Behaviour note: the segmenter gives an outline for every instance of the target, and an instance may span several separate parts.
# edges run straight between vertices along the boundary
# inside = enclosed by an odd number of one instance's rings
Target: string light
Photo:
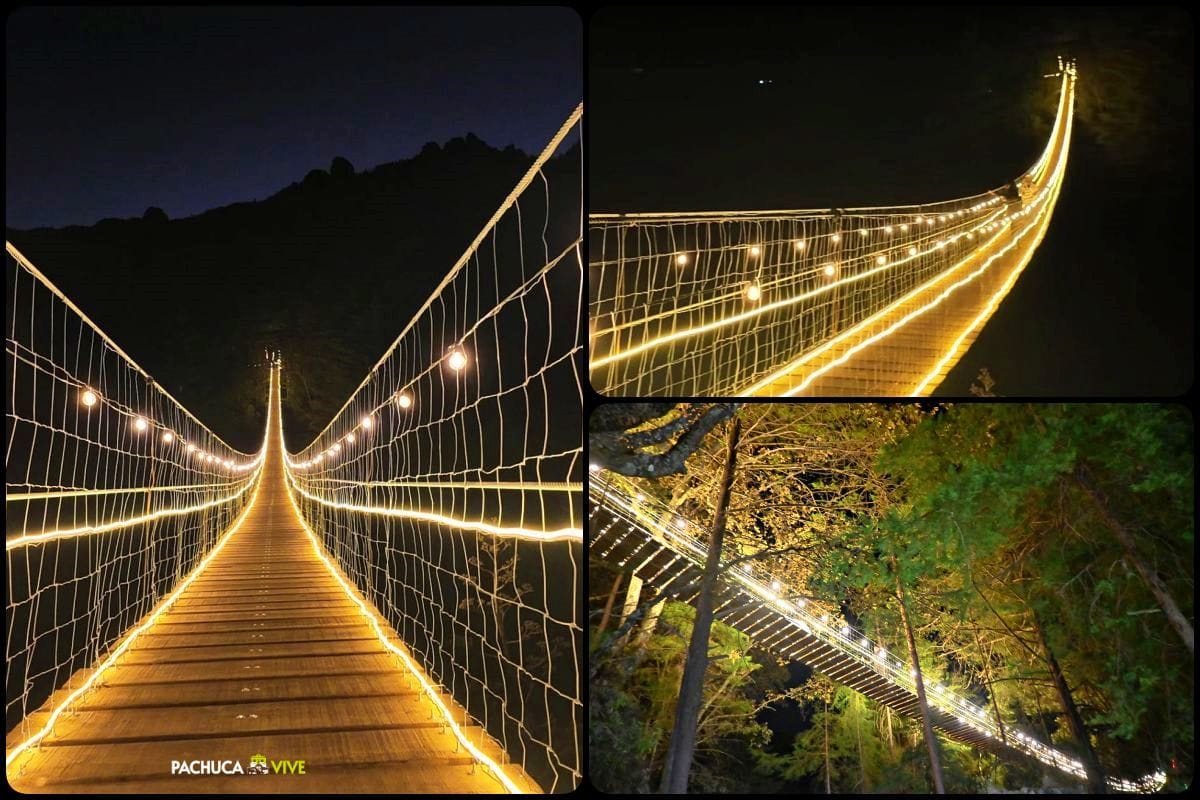
[[[96,405],[98,401],[98,397],[96,393],[90,389],[86,389],[81,395],[81,403],[86,407],[90,408]]]
[[[450,368],[455,371],[462,371],[466,366],[468,362],[466,354],[460,349],[454,348],[447,357],[447,362]]]
[[[407,409],[411,407],[413,403],[413,399],[409,393],[401,391],[396,394],[396,401],[400,408]]]
[[[162,435],[162,442],[169,444],[174,441],[174,434],[170,431],[165,431]]]
[[[827,277],[833,277],[836,273],[836,267],[832,264],[826,264],[823,268],[822,273]]]
[[[908,248],[908,252],[909,256],[916,256],[918,251],[916,247],[915,246],[911,246]]]
[[[353,444],[356,440],[356,439],[353,433],[348,433],[345,438],[345,441],[350,444]]]
[[[830,235],[830,239],[833,243],[837,243],[840,242],[840,235],[835,233]]]
[[[881,255],[876,258],[876,264],[883,265],[887,263],[886,256]]]
[[[367,415],[362,417],[360,421],[360,426],[366,430],[370,430],[373,426],[373,420],[371,416]],[[457,369],[462,367],[458,367]]]
[[[757,284],[751,283],[746,288],[745,293],[748,300],[752,302],[758,302],[761,298],[761,289]]]
[[[800,239],[795,242],[795,250],[804,250],[806,245],[805,239]]]
[[[908,231],[908,226],[906,223],[900,225],[900,229],[903,233]]]
[[[754,245],[749,248],[749,253],[751,257],[757,257],[761,254],[760,246]]]
[[[681,253],[676,256],[675,262],[679,266],[687,266],[689,259],[687,253]]]
[[[147,421],[142,417],[139,416],[135,419],[134,424],[134,428],[139,432],[143,432],[147,429],[148,425]]]

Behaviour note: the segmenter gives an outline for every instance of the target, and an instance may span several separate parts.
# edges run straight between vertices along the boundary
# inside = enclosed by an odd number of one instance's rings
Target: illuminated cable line
[[[476,761],[487,767],[510,793],[523,794],[521,789],[494,760],[472,743],[458,724],[435,688],[404,649],[395,645],[383,630],[378,614],[374,613],[358,591],[348,583],[327,557],[317,537],[309,526],[297,504],[289,481],[284,480],[287,496],[293,512],[309,539],[314,553],[326,567],[330,574],[371,625],[379,642],[388,650],[398,656],[406,668],[417,680],[427,696],[438,710],[457,740],[471,755]],[[277,428],[280,450],[286,453],[281,424]],[[272,403],[277,402],[274,393]]]
[[[72,692],[54,709],[41,729],[18,744],[6,753],[6,767],[11,765],[20,754],[44,739],[52,730],[58,719],[66,708],[85,693],[99,678],[130,646],[139,635],[151,627],[164,610],[173,604],[219,553],[241,526],[255,505],[261,485],[260,479],[256,484],[254,495],[233,524],[217,542],[207,556],[181,581],[174,591],[162,600],[140,625],[130,630],[99,665],[92,672],[83,684]],[[270,423],[270,411],[268,417],[268,427]],[[264,440],[264,452],[267,445]],[[260,472],[256,477],[262,477]]]
[[[988,319],[998,305],[1011,289],[1019,276],[1032,258],[1034,251],[1044,236],[1049,226],[1049,215],[1044,220],[1033,246],[1027,250],[1000,290],[993,294],[984,308],[963,330],[943,357],[927,375],[914,388],[910,394],[917,396],[921,395],[929,383],[936,377],[955,355],[967,337]],[[1065,164],[1070,137],[1071,116],[1068,116],[1067,131],[1064,138],[1063,151],[1059,164]],[[1053,205],[1061,188],[1061,169],[1054,185],[1054,197],[1048,201],[1048,207]],[[1072,93],[1071,104],[1075,101]]]
[[[911,313],[887,329],[854,346],[842,356],[806,377],[802,383],[790,389],[784,396],[790,396],[802,391],[815,379],[829,370],[844,363],[854,354],[897,330],[909,321],[941,303],[953,291],[979,276],[998,258],[1014,247],[1025,235],[1042,221],[1041,230],[1034,245],[1024,256],[1024,260],[1006,285],[1009,289],[1032,255],[1050,220],[1041,220],[1054,205],[1052,196],[1057,197],[1067,154],[1064,147],[1054,181],[1040,192],[1037,199],[1029,207],[1013,214],[1019,216],[1026,214],[1035,206],[1040,206],[1037,218],[1006,246],[991,256],[980,269],[948,289],[931,303]],[[983,254],[990,245],[1007,231],[1007,221],[1000,233],[959,264],[947,270],[857,325],[751,386],[742,394],[751,394],[778,380],[793,370],[890,313],[912,298],[941,281],[973,259]],[[951,351],[919,386],[920,391],[936,375],[971,329],[967,329],[960,337]],[[991,299],[997,304],[1007,292],[1007,288]],[[972,322],[972,327],[988,317],[982,314]],[[1069,115],[1065,134],[1069,135],[1071,122]]]
[[[241,480],[221,483],[175,485],[142,487],[99,489],[88,489],[80,488],[51,491],[17,493],[7,492],[5,502],[24,502],[75,497],[134,493],[177,492],[228,487],[241,482]]]
[[[563,528],[555,530],[537,530],[520,527],[505,527],[479,521],[464,520],[431,512],[404,508],[380,506],[367,506],[328,500],[308,492],[296,485],[295,479],[289,479],[290,487],[304,497],[327,507],[376,515],[427,521],[443,526],[492,534],[499,536],[542,541],[577,540],[582,541],[583,536],[581,528]]]
[[[948,287],[931,302],[907,314],[884,330],[871,336],[848,349],[844,354],[810,373],[801,383],[785,392],[783,396],[792,396],[806,388],[817,378],[837,366],[843,364],[860,351],[892,334],[917,317],[940,305],[957,290],[972,282],[986,271],[993,263],[1010,250],[1038,223],[1036,221],[1024,229],[1020,235],[1009,244],[991,256],[976,270]],[[817,350],[813,351],[800,361],[794,362],[796,366],[824,352],[837,343],[879,320],[920,292],[916,290],[882,311],[855,326]],[[951,275],[947,272],[940,274],[934,283],[940,282]],[[921,286],[920,291],[926,289],[930,284]],[[969,261],[982,253],[975,253]]]
[[[485,481],[431,481],[409,480],[383,481],[359,481],[331,478],[310,478],[309,483],[335,483],[366,487],[396,487],[486,490],[490,489],[520,491],[557,491],[573,493],[581,493],[584,487],[582,483],[561,482]]]
[[[162,518],[193,513],[232,502],[245,493],[258,475],[246,479],[246,485],[232,495],[204,503],[181,508],[165,509],[136,517],[123,519],[97,525],[50,531],[34,534],[26,534],[6,540],[6,551],[60,539],[71,538],[116,530],[149,522]]]

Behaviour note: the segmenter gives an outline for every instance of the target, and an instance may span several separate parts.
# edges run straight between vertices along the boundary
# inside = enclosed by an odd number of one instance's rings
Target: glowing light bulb
[[[749,253],[751,257],[757,257],[760,255],[761,251],[760,247],[756,245],[749,247]]]
[[[972,240],[973,238],[973,234],[970,232],[969,231],[966,235],[966,237],[968,240]]]
[[[877,264],[882,265],[886,264],[887,260],[885,256],[879,255],[876,260]]]
[[[677,528],[682,529],[686,528],[686,520],[682,518],[676,518],[674,523]]]
[[[835,243],[839,242],[840,241],[840,237],[839,235],[835,233],[830,236],[830,240]]]
[[[946,218],[943,214],[942,216],[939,216],[938,221],[941,222],[945,222]]]
[[[833,264],[826,264],[823,268],[822,273],[827,277],[831,277],[835,275],[836,270]]]
[[[747,286],[745,293],[748,300],[752,302],[757,302],[761,297],[761,288],[756,284],[751,283]]]
[[[410,408],[413,402],[412,397],[406,392],[402,392],[397,395],[397,402],[400,407],[404,409]]]
[[[916,247],[915,246],[911,246],[908,250],[908,254],[911,256],[916,256],[918,251]]]
[[[890,226],[885,226],[884,230],[886,234],[890,234],[894,231],[893,230],[892,226],[888,225]]]
[[[677,255],[675,261],[678,266],[686,266],[688,263],[688,256],[685,252]]]
[[[226,460],[223,465],[227,468],[231,468],[233,465],[231,460]]]
[[[196,451],[196,446],[193,444],[189,443],[186,447],[187,452],[192,453]]]
[[[334,444],[330,449],[335,454],[340,452],[341,448],[340,444]]]
[[[135,419],[134,423],[134,427],[138,432],[143,432],[147,429],[148,425],[147,421],[143,418],[139,416]]]
[[[461,371],[467,366],[467,357],[462,350],[455,348],[450,353],[447,358],[447,362],[451,369],[455,371]]]
[[[918,224],[922,223],[924,220],[923,216],[917,216],[914,221]]]
[[[368,415],[363,417],[360,421],[361,426],[366,430],[370,430],[373,426],[373,419]]]
[[[802,598],[798,600],[797,599],[796,603],[798,607],[803,608],[807,602]]]
[[[592,473],[597,473],[601,469],[599,465],[595,463],[591,463],[589,466],[589,471]]]
[[[773,580],[771,584],[772,591],[779,591],[781,588],[781,583],[777,580]]]
[[[906,224],[901,224],[899,229],[903,232],[907,232],[908,230],[908,225]]]
[[[173,432],[167,431],[162,434],[162,441],[169,444],[173,442],[175,438]]]
[[[93,407],[98,401],[98,395],[89,389],[86,389],[81,396],[81,403],[86,407]]]
[[[932,226],[935,224],[935,220],[933,218],[929,218],[926,222],[928,226]]]
[[[850,627],[844,623],[841,627],[841,632],[844,636],[848,636],[850,632]]]
[[[805,240],[801,239],[795,242],[795,249],[799,251],[805,249],[806,244]]]
[[[353,433],[350,433],[346,435],[345,439],[348,443],[352,444],[356,441],[355,437]]]
[[[860,236],[863,237],[867,237],[868,233],[866,229],[859,229]]]

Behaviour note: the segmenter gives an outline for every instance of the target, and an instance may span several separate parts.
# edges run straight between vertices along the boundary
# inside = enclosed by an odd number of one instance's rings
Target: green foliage
[[[797,406],[744,408],[745,449],[729,523],[740,552],[761,555],[754,568],[784,578],[808,597],[812,608],[853,617],[855,625],[897,654],[906,652],[896,596],[897,579],[903,588],[925,676],[985,703],[1011,734],[1019,730],[1080,756],[1082,746],[1067,725],[1065,703],[1050,680],[1049,655],[1058,663],[1086,729],[1087,744],[1112,774],[1135,778],[1174,764],[1175,781],[1192,774],[1194,662],[1136,564],[1151,569],[1189,621],[1194,614],[1194,482],[1192,422],[1185,408],[1147,404],[1004,404],[957,404],[911,414],[880,406]],[[833,792],[927,792],[928,758],[919,725],[821,678],[812,678],[798,693],[807,720],[788,753],[771,752],[763,731],[747,713],[760,695],[749,689],[768,668],[743,661],[749,642],[723,626],[713,631],[714,656],[704,692],[743,720],[729,729],[711,728],[725,751],[735,741],[744,761],[812,791],[824,792],[826,772]],[[674,637],[654,636],[642,667],[622,682],[644,708],[643,752],[652,765],[665,741],[692,611],[681,606],[663,616]],[[949,792],[1037,788],[1045,781],[1078,789],[1065,775],[940,739],[944,778]],[[681,478],[644,484],[644,489],[683,504],[702,519],[719,453],[707,441]],[[714,790],[745,789],[754,779],[709,752],[699,768],[700,784]],[[720,694],[723,680],[731,676],[744,695]],[[1128,534],[1128,543],[1113,532],[1113,520]]]

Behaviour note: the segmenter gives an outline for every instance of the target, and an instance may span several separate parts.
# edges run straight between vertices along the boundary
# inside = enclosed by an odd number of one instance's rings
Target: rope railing
[[[311,443],[286,457],[288,485],[301,516],[358,591],[386,618],[422,667],[478,724],[479,736],[488,736],[542,789],[553,792],[574,790],[582,778],[581,614],[582,505],[582,184],[581,105],[569,116],[525,174],[346,402]]]
[[[159,604],[201,562],[248,505],[260,475],[265,449],[251,455],[237,451],[206,427],[101,330],[11,243],[6,241],[6,361],[8,380],[6,411],[6,564],[8,589],[6,663],[6,731],[27,742],[45,732],[28,718],[59,689],[72,689],[133,625]]]
[[[1075,66],[1064,65],[1056,124],[1038,161],[1008,187],[933,204],[838,209],[590,215],[589,372],[594,389],[611,396],[730,396],[766,392],[773,381],[827,352],[832,345],[861,330],[958,271],[973,275],[960,289],[984,273],[967,268],[1008,243],[1022,215],[1033,213],[1039,222],[1048,221],[1065,166],[1073,109]],[[1031,254],[1041,236],[1028,236],[1020,247]],[[911,391],[919,395],[928,382]]]

